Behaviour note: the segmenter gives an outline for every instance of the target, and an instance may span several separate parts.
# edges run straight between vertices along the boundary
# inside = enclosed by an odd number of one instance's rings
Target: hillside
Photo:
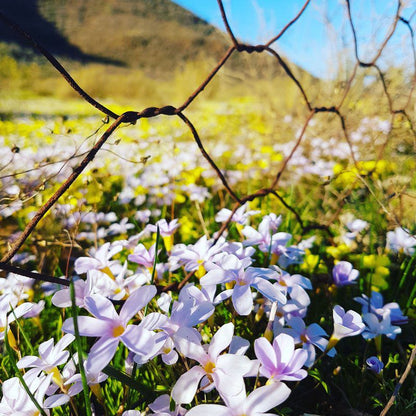
[[[71,0],[2,0],[1,10],[9,17],[15,21],[53,53],[61,57],[83,62],[100,62],[138,69],[144,69],[146,73],[155,76],[164,74],[180,63],[201,57],[212,56],[215,60],[223,54],[228,42],[224,35],[215,28],[186,10],[168,0]],[[32,53],[25,40],[16,35],[5,24],[0,24],[0,41],[7,43],[17,58],[31,59]]]
[[[226,34],[169,0],[0,0],[0,10],[18,24],[58,58],[72,75],[88,93],[95,97],[136,99],[148,103],[164,105],[172,100],[180,102],[198,86],[229,47],[231,42]],[[10,96],[43,96],[67,98],[75,97],[76,93],[68,86],[42,55],[33,50],[26,40],[13,32],[7,25],[0,21],[0,88]],[[292,83],[288,83],[282,69],[269,54],[240,54],[236,53],[210,84],[204,95],[211,98],[229,96],[263,95],[259,82],[263,81],[269,94],[281,100],[295,100],[299,98]],[[306,82],[317,82],[309,73],[288,62],[295,75]]]

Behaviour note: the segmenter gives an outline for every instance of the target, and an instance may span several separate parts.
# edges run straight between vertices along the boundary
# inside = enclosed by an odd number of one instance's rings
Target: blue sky
[[[274,46],[276,50],[315,75],[324,78],[330,78],[336,76],[341,63],[353,59],[353,48],[351,30],[346,18],[345,0],[312,0],[302,16]],[[223,3],[233,31],[237,38],[250,43],[263,43],[278,33],[301,9],[306,0],[224,0]],[[360,58],[364,61],[371,61],[375,49],[380,43],[390,28],[397,5],[397,0],[351,0],[352,13],[357,29],[360,45]],[[398,29],[386,50],[382,65],[400,64],[410,66],[411,45],[409,31],[403,24],[399,24]],[[179,4],[224,31],[224,27],[216,0],[173,0]],[[416,0],[401,0],[406,5],[402,14],[407,20],[416,9]],[[416,30],[416,17],[411,20],[413,29]]]

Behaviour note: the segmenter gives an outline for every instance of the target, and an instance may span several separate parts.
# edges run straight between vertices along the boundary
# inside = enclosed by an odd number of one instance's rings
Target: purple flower
[[[337,344],[339,340],[345,337],[354,336],[360,334],[364,330],[365,326],[360,315],[357,312],[350,310],[346,312],[340,305],[336,305],[333,310],[334,329],[327,346],[325,351],[328,351]]]
[[[157,221],[155,225],[149,223],[146,227],[147,230],[156,233],[159,227],[159,232],[164,242],[166,250],[170,252],[173,246],[173,236],[176,231],[180,226],[178,219],[174,219],[168,223],[165,218]]]
[[[371,339],[383,334],[387,336],[388,338],[395,339],[397,334],[401,333],[401,328],[392,324],[390,310],[385,310],[381,316],[371,312],[367,313],[363,313],[363,320],[366,326],[362,334],[364,339]]]
[[[366,221],[359,219],[354,219],[354,220],[349,222],[346,224],[348,229],[353,233],[358,233],[362,231],[368,227],[369,225],[370,224]]]
[[[0,296],[0,329],[1,327],[0,336],[0,341],[4,340],[4,336],[9,333],[9,324],[19,318],[27,314],[33,307],[33,303],[29,302],[22,303],[18,306],[14,303],[11,294],[6,293]]]
[[[221,239],[216,243],[212,240],[208,240],[206,236],[202,236],[194,245],[189,245],[179,244],[174,247],[170,260],[171,263],[183,264],[186,271],[196,271],[196,275],[200,278],[206,273],[204,265],[212,261],[214,257],[220,253],[224,252],[226,246],[225,241]]]
[[[359,274],[358,270],[354,269],[353,268],[352,264],[346,261],[339,261],[334,267],[332,273],[333,278],[335,286],[344,286],[354,284],[356,279],[358,278]]]
[[[262,376],[266,377],[271,381],[278,381],[283,380],[294,381],[301,380],[307,376],[307,372],[302,367],[309,356],[306,351],[301,349],[295,349],[295,343],[293,337],[287,334],[282,333],[275,338],[272,346],[266,338],[262,337],[255,340],[254,347],[256,356],[261,364],[259,371]]]
[[[157,228],[159,228],[160,235],[163,237],[168,237],[174,234],[176,231],[180,226],[179,222],[178,224],[178,219],[174,219],[168,223],[166,219],[162,219],[158,221],[157,221],[155,225],[151,224],[148,224],[146,228],[150,231],[153,232],[157,232]]]
[[[168,394],[165,394],[158,397],[153,403],[149,404],[149,408],[156,413],[151,413],[148,415],[179,416],[185,415],[186,411],[187,410],[179,405],[175,405],[175,409],[170,411],[170,398]],[[123,413],[123,416],[127,416],[127,413]],[[138,414],[140,416],[141,414],[139,411]]]
[[[35,405],[33,400],[29,396],[18,377],[13,377],[2,382],[2,398],[0,404],[0,410],[2,415],[34,415],[39,414],[38,410]],[[44,397],[52,379],[52,374],[38,377],[37,373],[30,371],[23,375],[23,378],[27,386],[37,402],[44,408]]]
[[[392,302],[385,304],[384,303],[382,294],[378,292],[373,291],[370,298],[364,294],[360,297],[356,297],[353,299],[362,305],[362,313],[372,313],[381,319],[387,310],[390,312],[390,319],[391,323],[396,325],[400,325],[404,324],[408,322],[408,318],[401,312],[400,307],[396,302]]]
[[[148,268],[152,268],[154,264],[155,258],[155,244],[154,244],[147,250],[143,244],[138,244],[134,249],[134,250],[133,254],[128,255],[128,260],[144,266]]]
[[[200,337],[199,332],[193,327],[201,323],[210,317],[215,309],[210,301],[198,301],[194,298],[189,298],[182,301],[174,301],[170,309],[170,303],[166,302],[164,306],[171,311],[171,317],[155,312],[151,313],[144,317],[141,323],[142,327],[150,331],[157,331],[157,336],[155,342],[154,349],[149,348],[145,354],[135,354],[134,361],[141,365],[145,363],[157,355],[161,354],[163,362],[168,365],[175,364],[179,356],[174,349],[177,345],[177,341],[181,333],[187,333],[194,332],[195,336]]]
[[[57,366],[66,363],[69,357],[69,352],[64,349],[76,338],[70,334],[66,334],[59,340],[54,347],[54,339],[52,338],[40,344],[39,349],[39,356],[24,356],[17,362],[17,366],[19,369],[26,368],[36,368],[40,371],[42,370],[48,373],[53,371]]]
[[[368,369],[376,373],[377,374],[379,374],[384,367],[384,366],[383,362],[379,360],[376,356],[370,356],[366,361],[367,367],[368,365]]]
[[[287,324],[290,328],[284,328],[278,324],[277,319],[274,328],[274,333],[285,333],[293,337],[296,344],[302,344],[302,349],[308,352],[308,357],[304,365],[310,367],[315,361],[316,354],[314,346],[324,352],[329,341],[324,337],[328,336],[324,329],[316,323],[313,323],[308,326],[306,326],[302,318],[295,316],[287,319]],[[327,354],[331,357],[336,353],[335,349],[331,349]]]

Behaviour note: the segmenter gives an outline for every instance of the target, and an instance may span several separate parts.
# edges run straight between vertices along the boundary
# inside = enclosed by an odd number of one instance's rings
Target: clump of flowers
[[[394,339],[408,319],[395,301],[384,305],[383,296],[378,292],[353,298],[362,306],[362,315],[337,305],[333,307],[333,331],[322,316],[320,323],[311,321],[309,311],[313,306],[314,280],[298,273],[304,250],[313,250],[314,238],[297,245],[288,245],[293,235],[278,230],[282,223],[282,218],[273,214],[264,215],[257,228],[248,224],[248,217],[259,213],[247,211],[245,207],[236,213],[237,230],[244,241],[229,241],[223,236],[214,241],[204,236],[191,243],[174,243],[173,236],[180,224],[176,221],[159,221],[129,239],[107,242],[74,261],[74,268],[79,277],[74,283],[75,304],[79,309],[78,317],[67,317],[62,324],[63,335],[56,341],[51,338],[40,343],[37,354],[24,355],[17,362],[17,368],[27,370],[24,378],[29,389],[46,413],[52,408],[71,405],[86,384],[100,404],[104,399],[102,385],[107,379],[106,373],[118,362],[122,361],[131,380],[138,371],[149,371],[157,364],[165,367],[170,386],[155,401],[147,403],[153,414],[180,415],[265,415],[288,398],[295,382],[302,382],[314,369],[325,356],[332,357],[336,354],[335,346],[342,339],[362,334],[365,339],[380,338],[381,334]],[[3,327],[2,336],[8,335],[10,346],[18,350],[17,342],[7,325],[23,316],[31,317],[37,306],[29,301],[23,289],[18,297],[12,288],[4,287],[7,292],[0,296]],[[1,406],[9,412],[32,411],[33,403],[18,379],[4,381]],[[333,285],[357,287],[359,272],[349,261],[337,261],[332,271]],[[55,288],[51,302],[59,308],[69,308],[72,304],[70,289]],[[73,352],[76,328],[81,338],[90,340],[85,356]],[[382,361],[374,356],[366,359],[367,368],[378,375],[384,367]],[[253,322],[254,326],[246,328],[245,337],[240,336],[242,322]],[[4,389],[9,387],[22,396],[17,400]],[[124,410],[123,415],[136,415],[137,409]],[[165,248],[159,248],[158,235],[165,239]],[[218,218],[231,214],[225,210]],[[333,297],[337,291],[328,291]]]

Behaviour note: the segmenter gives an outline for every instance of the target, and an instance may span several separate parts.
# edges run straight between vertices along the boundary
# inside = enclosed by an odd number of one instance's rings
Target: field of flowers
[[[409,415],[416,414],[415,383],[411,353],[415,343],[416,287],[414,201],[416,189],[411,139],[385,119],[369,115],[357,121],[350,131],[351,147],[328,120],[315,119],[281,175],[278,192],[249,202],[232,212],[233,202],[215,172],[201,154],[185,126],[173,118],[144,119],[116,131],[91,164],[40,223],[11,264],[62,279],[58,285],[8,272],[0,281],[1,357],[0,376],[2,387],[0,414],[45,415],[210,415],[317,414],[350,415],[379,414],[393,394],[396,402],[388,414]],[[4,115],[0,122],[1,227],[3,255],[35,213],[69,175],[109,123],[93,115],[53,116]],[[289,155],[303,125],[289,114],[269,124],[257,103],[248,99],[230,103],[206,103],[193,114],[204,144],[233,189],[244,196],[266,185]],[[351,149],[357,161],[352,164]]]

